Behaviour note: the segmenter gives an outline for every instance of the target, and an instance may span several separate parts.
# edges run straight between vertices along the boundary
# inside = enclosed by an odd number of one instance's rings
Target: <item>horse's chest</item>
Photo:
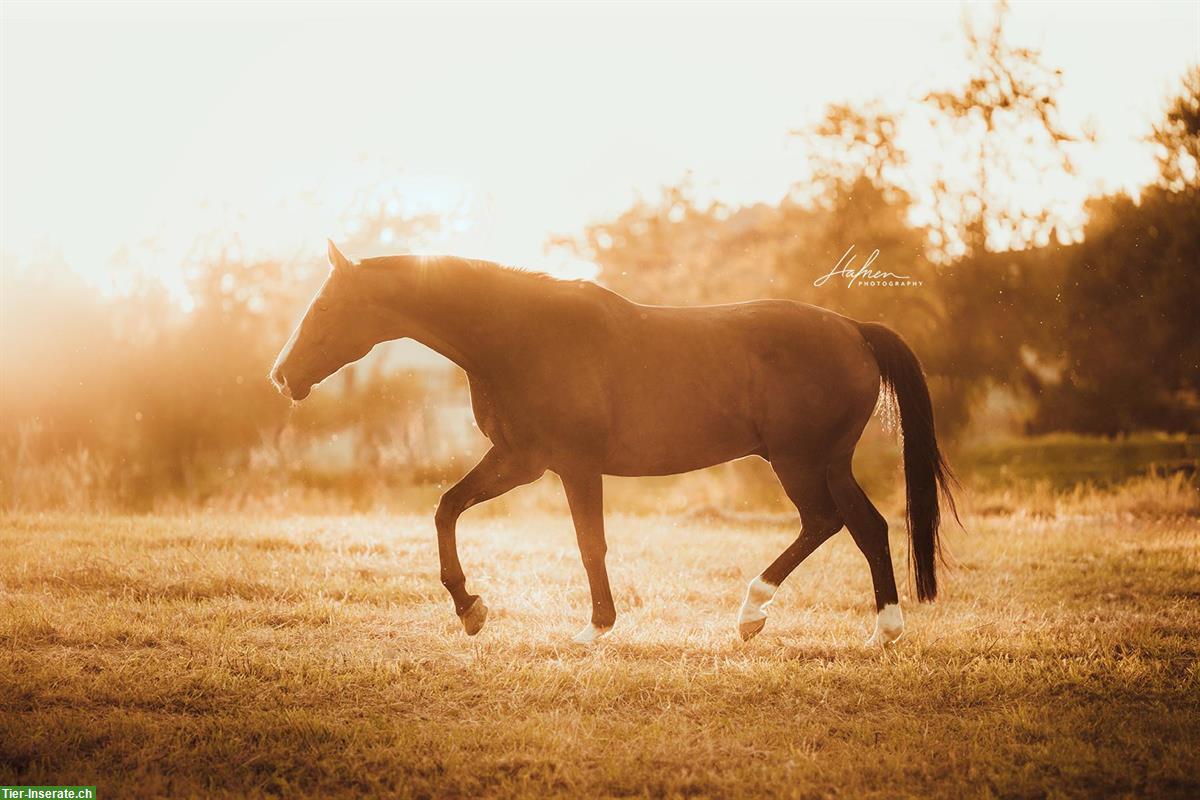
[[[512,398],[498,388],[475,379],[470,380],[472,407],[478,428],[493,444],[507,448],[514,448],[521,444],[527,444],[533,432],[529,428],[528,419],[530,415],[524,412],[522,404],[513,402]]]
[[[494,443],[503,443],[505,437],[499,413],[492,395],[484,384],[480,380],[468,378],[471,395],[472,410],[479,430],[490,440]]]
[[[498,385],[476,379],[470,379],[473,412],[480,431],[497,446],[514,449],[537,449],[551,452],[570,444],[594,441],[604,427],[603,409],[595,402],[579,402],[572,399],[574,395],[562,386],[545,386],[528,384]]]

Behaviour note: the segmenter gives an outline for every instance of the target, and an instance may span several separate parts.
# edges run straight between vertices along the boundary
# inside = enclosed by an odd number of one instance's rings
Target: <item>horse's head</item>
[[[304,316],[277,358],[268,378],[281,393],[295,401],[304,400],[314,386],[345,365],[365,356],[377,342],[364,317],[364,300],[358,274],[362,268],[351,263],[330,240],[328,247],[330,274],[312,301]]]

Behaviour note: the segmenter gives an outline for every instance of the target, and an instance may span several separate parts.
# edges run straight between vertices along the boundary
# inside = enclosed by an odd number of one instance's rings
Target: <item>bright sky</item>
[[[167,274],[199,237],[237,237],[254,253],[318,255],[345,228],[343,213],[357,192],[399,184],[415,209],[464,209],[462,223],[436,249],[566,273],[575,267],[544,251],[546,238],[610,216],[690,171],[700,192],[733,203],[777,200],[803,173],[802,153],[786,132],[817,118],[830,101],[905,97],[955,81],[963,72],[962,16],[984,17],[989,9],[953,3],[490,5],[275,4],[22,4],[2,1],[2,240],[5,262],[26,263],[37,254],[61,251],[70,266],[103,286],[128,263]],[[1084,164],[1087,176],[1109,187],[1140,185],[1152,172],[1151,152],[1139,142],[1189,63],[1200,62],[1200,2],[1017,3],[1011,12],[1009,40],[1043,49],[1047,61],[1066,73],[1061,105],[1071,123],[1092,119],[1101,141],[1100,155]]]

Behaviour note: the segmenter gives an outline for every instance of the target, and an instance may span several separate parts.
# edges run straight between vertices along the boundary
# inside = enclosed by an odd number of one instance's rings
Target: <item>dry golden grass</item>
[[[966,534],[950,535],[956,568],[945,575],[943,600],[930,606],[907,605],[909,633],[889,652],[863,647],[874,618],[865,561],[844,532],[820,550],[784,585],[763,635],[746,645],[736,639],[734,618],[746,580],[767,564],[794,534],[790,521],[613,516],[609,522],[610,564],[620,617],[611,637],[593,650],[572,646],[568,638],[587,618],[586,584],[565,514],[504,518],[467,514],[460,527],[460,548],[472,586],[494,610],[480,637],[464,637],[438,582],[433,524],[427,515],[278,518],[209,515],[160,517],[29,515],[0,518],[0,784],[97,784],[101,797],[308,794],[420,797],[509,796],[1189,796],[1200,794],[1200,526],[1194,486],[1178,480],[1133,486],[1118,495],[1033,493],[1031,506],[1018,493],[976,500]],[[900,564],[906,549],[893,519],[894,558]]]

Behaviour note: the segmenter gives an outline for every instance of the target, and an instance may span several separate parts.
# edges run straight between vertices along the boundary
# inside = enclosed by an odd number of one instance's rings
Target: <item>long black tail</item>
[[[939,490],[957,520],[957,514],[951,490],[955,480],[937,445],[931,399],[920,362],[911,349],[896,332],[878,323],[858,323],[859,330],[874,354],[881,373],[885,402],[898,407],[906,481],[907,525],[911,542],[910,550],[919,601],[932,601],[937,595],[936,564],[941,555],[938,531],[941,519],[938,498]]]

